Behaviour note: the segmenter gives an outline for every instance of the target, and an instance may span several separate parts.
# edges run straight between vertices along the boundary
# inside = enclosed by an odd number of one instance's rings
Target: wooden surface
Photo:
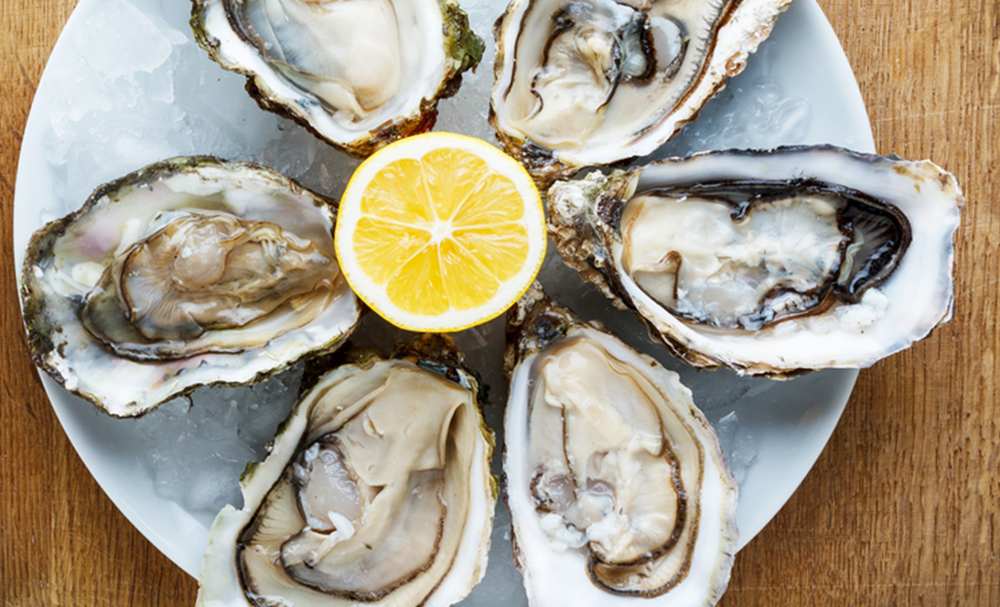
[[[844,418],[813,472],[775,520],[740,555],[724,605],[798,606],[805,605],[1000,605],[1000,202],[1000,1],[986,0],[821,0],[853,63],[870,112],[879,149],[913,158],[931,157],[958,175],[968,197],[959,239],[956,320],[913,349],[864,372]],[[0,255],[4,259],[0,376],[0,604],[5,607],[193,605],[196,584],[143,539],[104,496],[73,451],[56,420],[30,364],[21,334],[10,247],[14,178],[22,131],[43,64],[73,4],[73,0],[3,0],[0,7],[0,198],[5,206]]]

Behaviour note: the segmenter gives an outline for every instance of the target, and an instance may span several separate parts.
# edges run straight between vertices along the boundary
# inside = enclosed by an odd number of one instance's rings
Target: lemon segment
[[[361,299],[378,314],[398,327],[414,331],[453,332],[480,324],[504,313],[525,291],[537,275],[545,255],[546,231],[541,198],[531,178],[517,161],[482,140],[450,133],[437,132],[404,139],[381,150],[361,164],[351,179],[341,201],[335,235],[336,253],[344,276]]]

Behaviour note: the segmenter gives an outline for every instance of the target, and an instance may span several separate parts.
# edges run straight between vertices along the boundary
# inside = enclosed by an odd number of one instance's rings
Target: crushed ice
[[[297,395],[301,369],[295,369],[250,387],[231,387],[197,391],[189,398],[177,398],[132,423],[143,440],[145,464],[149,467],[156,492],[192,512],[213,517],[223,504],[241,504],[237,480],[248,462],[262,459],[266,454],[266,446],[274,436],[278,425],[288,414]]]
[[[75,209],[96,186],[156,160],[182,154],[211,154],[230,159],[254,160],[271,166],[328,195],[338,195],[357,162],[323,144],[298,125],[261,110],[243,91],[243,78],[220,69],[194,44],[187,26],[189,3],[175,0],[89,0],[81,3],[74,18],[84,20],[86,26],[67,29],[73,60],[46,77],[59,79],[70,94],[48,101],[51,118],[48,159],[54,176],[52,202],[41,210],[50,219]],[[253,387],[199,390],[189,399],[177,399],[132,425],[146,443],[140,456],[159,494],[207,521],[224,503],[241,504],[237,482],[244,465],[265,455],[265,446],[294,401],[300,371],[293,371]],[[769,381],[741,379],[731,373],[700,373],[667,356],[632,315],[612,310],[603,299],[551,254],[541,276],[551,295],[572,305],[583,317],[598,319],[639,348],[679,372],[716,428],[734,474],[742,482],[756,457],[753,438],[739,423],[740,401],[773,388]],[[747,71],[705,109],[700,120],[686,128],[660,155],[723,147],[766,147],[799,138],[811,120],[808,102],[785,94],[768,73],[772,50],[766,43]],[[438,129],[457,131],[496,141],[486,119],[494,53],[491,28],[504,3],[497,0],[468,0],[462,3],[488,50],[478,71],[467,75],[458,96],[441,103]],[[500,430],[507,386],[500,370],[504,335],[500,320],[458,336],[471,364],[491,388],[487,417],[492,428]],[[468,600],[467,605],[495,604],[503,597],[512,605],[525,602],[516,575],[510,564],[509,513],[501,506],[494,531],[494,552],[487,579]],[[369,317],[357,340],[385,348],[401,336],[376,318]]]

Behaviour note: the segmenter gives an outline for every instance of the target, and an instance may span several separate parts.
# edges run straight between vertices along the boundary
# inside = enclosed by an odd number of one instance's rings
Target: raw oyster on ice
[[[674,353],[698,367],[728,366],[743,374],[781,377],[812,369],[864,367],[912,345],[951,317],[954,238],[964,198],[954,177],[931,162],[913,162],[824,146],[782,148],[772,151],[720,151],[664,160],[630,172],[592,173],[581,180],[558,182],[549,192],[549,224],[564,260],[601,288],[618,305],[636,310]]]
[[[34,362],[65,387],[116,417],[138,416],[166,400],[203,385],[249,383],[284,369],[305,357],[334,349],[354,330],[360,315],[360,305],[342,277],[335,258],[332,236],[336,204],[268,169],[247,163],[227,163],[210,157],[188,157],[156,163],[98,189],[78,211],[43,227],[33,236],[27,252],[23,274],[23,314]]]
[[[686,606],[715,605],[727,586],[738,539],[735,524],[737,489],[726,467],[716,435],[676,375],[598,327],[578,321],[570,313],[535,293],[529,296],[512,318],[509,363],[514,364],[505,423],[505,467],[514,534],[515,558],[522,572],[530,604],[534,607],[655,605]]]
[[[483,53],[483,43],[470,29],[467,16],[455,0],[193,0],[192,25],[197,41],[219,65],[247,76],[247,90],[264,109],[274,111],[303,124],[324,140],[355,155],[366,156],[394,140],[431,129],[436,121],[438,101],[457,92],[463,72],[476,67]]]
[[[496,493],[495,483],[488,469],[494,441],[480,414],[477,379],[463,369],[450,341],[439,336],[422,340],[400,357],[385,360],[370,354],[317,376],[280,430],[265,461],[248,468],[241,482],[245,501],[242,510],[227,505],[213,523],[202,567],[198,605],[205,607],[381,605],[397,607],[451,605],[465,597],[485,573]]]
[[[743,71],[749,55],[768,37],[778,17],[789,5],[791,0],[513,0],[494,29],[498,50],[491,107],[493,125],[506,148],[525,163],[541,182],[549,182],[582,166],[610,164],[651,153],[697,115],[705,103],[723,88],[727,80]]]

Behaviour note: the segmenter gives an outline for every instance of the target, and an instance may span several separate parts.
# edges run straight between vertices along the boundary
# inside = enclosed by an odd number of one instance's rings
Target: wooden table
[[[863,373],[848,410],[818,464],[785,508],[739,557],[724,605],[800,606],[805,605],[1000,605],[1000,236],[1000,1],[986,0],[820,0],[844,44],[868,104],[879,150],[913,158],[930,157],[959,175],[968,197],[959,239],[956,320],[913,349]],[[0,319],[4,336],[0,372],[0,603],[3,607],[86,606],[192,606],[197,585],[133,529],[94,483],[64,435],[37,380],[22,340],[10,246],[14,179],[21,136],[34,91],[50,49],[75,3],[71,0],[4,0],[0,7],[0,198],[4,205],[1,254],[5,268]]]

